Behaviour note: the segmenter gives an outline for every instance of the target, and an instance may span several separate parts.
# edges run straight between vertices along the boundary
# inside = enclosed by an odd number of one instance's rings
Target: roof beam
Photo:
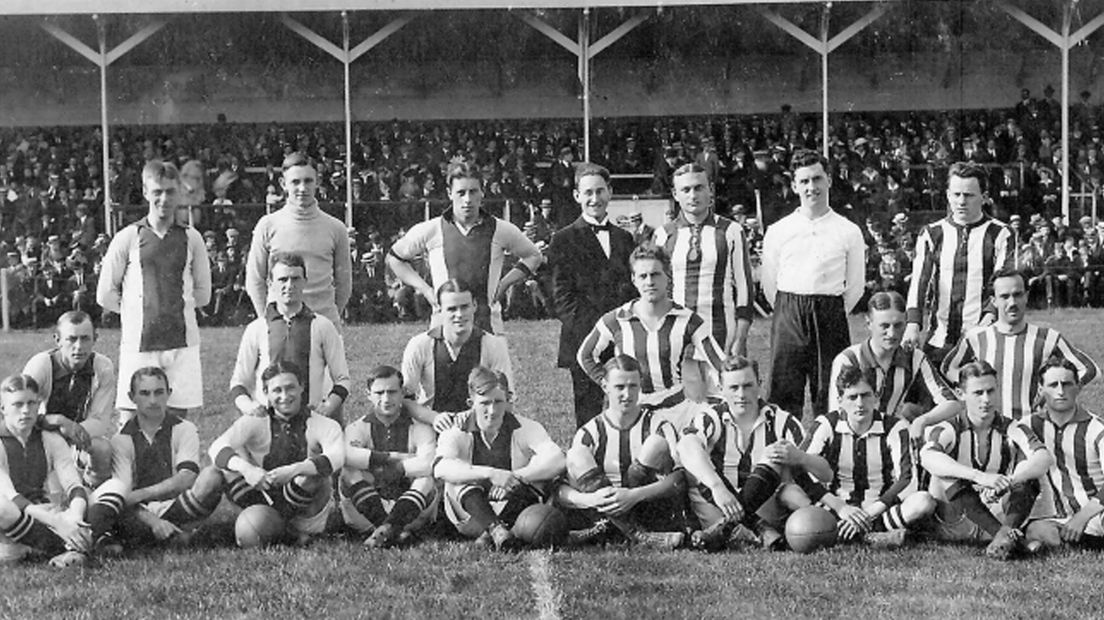
[[[99,52],[90,47],[65,30],[55,24],[48,22],[41,22],[40,27],[45,31],[76,52],[96,65],[101,67],[104,66],[104,59]]]
[[[339,62],[346,63],[346,55],[344,49],[338,47],[324,37],[315,32],[297,20],[286,14],[280,15],[280,21],[288,28],[323,51],[329,54]]]
[[[759,6],[758,10],[762,16],[776,26],[816,52],[822,54],[827,54],[826,44],[789,20],[772,10],[760,7]]]
[[[639,13],[630,18],[591,45],[588,51],[588,58],[593,58],[649,19],[650,15],[646,13]]]
[[[553,26],[532,14],[525,12],[515,13],[521,20],[559,45],[575,56],[580,56],[580,45],[565,35]]]
[[[169,22],[168,18],[164,17],[156,17],[148,24],[114,48],[109,51],[106,56],[106,63],[110,65],[160,30]]]
[[[350,50],[349,56],[349,62],[353,62],[364,54],[383,42],[410,22],[414,18],[410,16],[405,16],[393,20],[381,28],[375,33],[371,35],[362,42]]]
[[[1038,34],[1057,47],[1062,48],[1065,44],[1064,39],[1061,34],[1050,28],[1018,7],[1002,0],[998,0],[997,6],[1028,28]]]
[[[888,8],[888,4],[878,4],[870,11],[827,41],[827,52],[830,53],[860,32],[887,12]]]

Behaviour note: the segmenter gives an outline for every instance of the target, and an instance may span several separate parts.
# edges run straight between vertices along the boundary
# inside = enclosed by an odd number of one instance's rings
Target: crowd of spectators
[[[901,287],[911,264],[912,226],[943,211],[946,167],[954,161],[972,160],[990,166],[991,214],[1020,227],[1021,264],[1032,272],[1043,304],[1100,304],[1100,241],[1094,222],[1063,222],[1060,216],[1060,108],[1049,85],[1036,100],[1027,89],[1012,109],[979,111],[839,114],[832,118],[830,145],[833,207],[866,227],[871,245],[871,285]],[[577,120],[501,120],[493,121],[401,121],[355,124],[352,154],[357,291],[349,311],[352,322],[424,317],[429,307],[388,277],[382,258],[395,234],[446,202],[442,176],[449,163],[461,159],[477,162],[485,172],[487,204],[498,215],[509,202],[511,218],[539,242],[574,219],[573,164],[583,158],[581,127]],[[257,125],[220,122],[210,125],[118,127],[109,135],[110,194],[124,221],[138,217],[142,207],[140,169],[153,157],[197,167],[203,184],[191,220],[207,236],[216,282],[215,302],[202,312],[209,323],[244,321],[241,262],[253,224],[265,210],[282,203],[279,163],[290,151],[307,153],[320,173],[319,199],[323,204],[344,202],[346,157],[343,126],[335,123]],[[12,313],[18,324],[44,324],[53,315],[72,306],[90,311],[99,256],[106,247],[99,129],[81,127],[0,129],[0,247],[14,276]],[[786,171],[789,155],[797,148],[817,148],[821,138],[818,118],[783,107],[779,114],[717,117],[604,119],[592,124],[591,159],[615,173],[615,192],[669,197],[670,172],[687,161],[698,161],[715,181],[718,211],[746,221],[756,234],[796,204]],[[1104,148],[1099,110],[1085,91],[1071,110],[1071,187],[1078,192],[1098,193],[1104,174]],[[550,314],[547,290],[539,281],[526,285],[527,295],[511,294],[513,316],[538,317]]]

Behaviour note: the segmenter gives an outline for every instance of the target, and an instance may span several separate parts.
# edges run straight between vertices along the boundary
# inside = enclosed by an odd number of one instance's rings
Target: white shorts
[[[134,409],[135,405],[128,396],[131,376],[140,368],[151,366],[159,367],[165,370],[172,391],[168,403],[170,407],[181,409],[193,409],[203,407],[203,386],[200,347],[196,346],[162,351],[141,352],[120,349],[118,368],[118,382],[116,407],[122,409]]]
[[[1090,519],[1086,525],[1083,533],[1087,535],[1099,537],[1104,537],[1104,513],[1099,513]],[[1066,524],[1072,517],[1068,517],[1060,518],[1054,517],[1052,518],[1041,519],[1038,521],[1048,521],[1060,525]]]
[[[483,532],[470,521],[470,515],[461,505],[459,494],[465,489],[474,485],[444,483],[444,498],[446,515],[456,528],[459,533],[469,538],[478,538]],[[496,514],[500,513],[506,506],[507,500],[493,501],[489,503]]]

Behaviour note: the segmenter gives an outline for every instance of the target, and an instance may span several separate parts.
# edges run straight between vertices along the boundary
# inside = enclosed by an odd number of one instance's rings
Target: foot
[[[1023,543],[1024,552],[1031,556],[1036,557],[1044,554],[1047,549],[1045,544],[1039,540],[1029,540],[1025,539]]]
[[[906,543],[907,531],[902,528],[881,532],[873,532],[867,533],[864,537],[864,542],[873,548],[885,550],[899,549]]]
[[[364,540],[363,545],[366,548],[386,548],[392,545],[395,537],[395,533],[393,525],[389,523],[384,523],[378,527]]]
[[[495,549],[499,551],[509,551],[517,549],[521,546],[521,541],[502,522],[496,522],[485,533],[489,535]]]
[[[690,546],[695,549],[709,551],[719,551],[723,549],[733,527],[732,523],[727,521],[722,520],[706,528],[692,532],[690,539]]]
[[[727,541],[727,545],[731,548],[739,548],[748,545],[760,546],[764,544],[763,539],[749,528],[738,522],[729,535]],[[781,540],[781,534],[778,539]]]
[[[602,538],[607,535],[611,530],[612,525],[608,519],[600,519],[591,527],[579,530],[573,530],[568,533],[567,542],[567,546],[577,546],[593,542]]]
[[[633,534],[632,539],[633,544],[639,547],[660,550],[672,550],[682,546],[685,540],[685,534],[682,532],[654,532],[638,531]]]
[[[82,552],[74,551],[66,551],[50,559],[49,564],[51,567],[63,569],[83,567],[87,565],[89,561],[88,555]]]
[[[94,549],[97,556],[103,558],[116,558],[121,556],[124,550],[122,544],[113,536],[109,534],[104,534],[96,540]]]
[[[993,540],[987,547],[985,552],[988,557],[999,560],[1008,560],[1019,545],[1024,535],[1017,529],[1006,526],[1002,526],[995,535]]]
[[[787,549],[784,535],[777,529],[772,526],[761,523],[757,530],[757,534],[753,533],[761,542],[762,547],[770,551],[779,551]]]

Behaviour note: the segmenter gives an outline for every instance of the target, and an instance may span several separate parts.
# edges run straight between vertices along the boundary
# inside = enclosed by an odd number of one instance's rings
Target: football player
[[[370,372],[367,380],[368,396],[373,406],[370,412],[345,428],[346,459],[341,478],[342,497],[341,508],[345,523],[358,532],[372,532],[364,541],[365,547],[387,547],[411,535],[429,521],[435,513],[435,482],[431,474],[436,448],[436,434],[430,426],[415,420],[407,410],[402,391],[403,377],[397,369],[389,366],[379,366]]]

